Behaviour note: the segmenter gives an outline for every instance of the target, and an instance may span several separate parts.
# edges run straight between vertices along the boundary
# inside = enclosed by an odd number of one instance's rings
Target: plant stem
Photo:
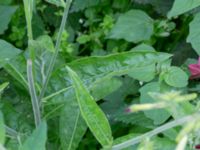
[[[66,3],[66,6],[64,12],[64,16],[63,14],[61,25],[59,31],[58,36],[56,41],[55,52],[51,59],[50,64],[48,68],[47,75],[45,81],[41,90],[40,96],[39,97],[40,102],[43,97],[45,93],[47,86],[53,70],[56,60],[59,50],[61,41],[62,35],[63,32],[65,27],[66,21],[68,17],[69,10],[72,0],[68,0]]]
[[[29,60],[27,62],[27,76],[28,80],[29,90],[31,96],[31,100],[33,109],[34,117],[36,127],[38,127],[39,123],[40,125],[41,119],[41,115],[40,110],[39,103],[36,93],[34,82],[32,70],[32,62],[33,61]]]
[[[200,115],[199,111],[198,113],[196,113],[192,115],[187,116],[180,119],[175,120],[165,124],[159,127],[158,127],[155,129],[142,135],[126,141],[122,143],[115,145],[112,147],[112,150],[118,150],[128,147],[132,145],[134,145],[140,142],[144,139],[147,138],[151,138],[151,137],[156,135],[164,131],[177,126],[184,124],[184,123],[193,121],[197,119],[199,119]]]
[[[30,57],[32,60],[33,62],[34,58],[34,49],[30,48],[31,42],[33,40],[32,25],[32,20],[33,10],[34,0],[23,0],[25,13],[26,20],[27,26],[27,30],[28,34],[27,32],[28,38],[28,45],[30,49]]]

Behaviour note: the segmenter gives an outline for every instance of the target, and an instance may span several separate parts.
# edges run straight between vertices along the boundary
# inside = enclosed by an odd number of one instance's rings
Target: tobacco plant
[[[200,56],[200,14],[200,0],[83,0],[25,0],[21,1],[15,0],[0,0],[0,137],[0,150],[73,150],[78,149],[83,150],[106,149],[118,150],[122,149],[131,150],[187,150],[200,149],[200,105],[199,100]]]

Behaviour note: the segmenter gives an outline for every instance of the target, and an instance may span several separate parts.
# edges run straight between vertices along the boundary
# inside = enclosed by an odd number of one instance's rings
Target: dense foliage
[[[82,150],[109,149],[117,150],[121,149],[134,150],[191,150],[200,147],[200,107],[199,96],[200,86],[199,82],[200,74],[200,58],[198,62],[200,51],[200,0],[194,0],[59,0],[0,0],[0,150],[73,150],[78,149]]]

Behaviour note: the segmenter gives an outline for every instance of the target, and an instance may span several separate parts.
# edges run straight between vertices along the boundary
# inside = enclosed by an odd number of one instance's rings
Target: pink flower
[[[191,64],[188,66],[191,74],[190,79],[195,79],[200,78],[200,58],[199,56],[198,63],[196,64]]]

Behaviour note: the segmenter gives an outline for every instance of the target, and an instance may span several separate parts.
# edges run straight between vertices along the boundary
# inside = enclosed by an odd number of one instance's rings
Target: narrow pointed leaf
[[[109,123],[105,115],[101,109],[99,108],[94,99],[90,94],[89,92],[80,79],[76,73],[68,67],[67,68],[67,69],[71,78],[72,82],[72,84],[75,90],[76,96],[81,113],[88,126],[93,134],[103,147],[110,147],[112,144],[113,140],[111,131]]]

